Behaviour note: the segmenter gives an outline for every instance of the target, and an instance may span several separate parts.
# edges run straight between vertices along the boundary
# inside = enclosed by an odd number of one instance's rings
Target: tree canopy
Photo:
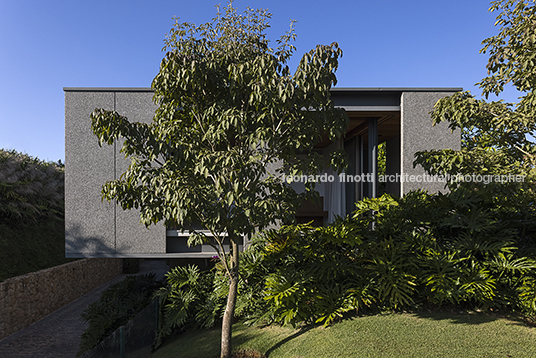
[[[100,109],[92,113],[94,131],[102,143],[111,143],[118,138],[125,138],[122,151],[133,159],[130,168],[121,179],[107,183],[104,189],[105,198],[118,200],[124,208],[140,208],[142,221],[146,224],[163,220],[169,225],[202,221],[207,229],[221,230],[222,221],[230,221],[238,232],[247,233],[280,219],[287,219],[292,208],[288,199],[294,195],[276,174],[314,173],[322,168],[321,157],[310,151],[325,132],[332,140],[343,133],[347,119],[344,112],[334,108],[328,90],[337,82],[334,74],[341,51],[336,43],[318,47],[303,56],[293,75],[286,64],[294,49],[291,42],[295,35],[292,29],[280,39],[276,49],[270,48],[264,34],[269,16],[267,12],[248,9],[244,15],[238,15],[233,7],[229,6],[211,22],[199,26],[177,22],[166,41],[166,55],[161,64],[160,71],[153,81],[154,101],[159,107],[151,124],[131,123],[117,112]],[[333,162],[342,163],[342,153],[333,154]],[[270,164],[281,163],[275,172],[269,173]]]
[[[451,129],[462,129],[462,147],[461,151],[439,150],[417,153],[415,164],[419,164],[433,174],[484,174],[493,175],[510,174],[527,175],[524,183],[500,185],[500,190],[513,195],[517,201],[520,193],[532,202],[534,193],[531,183],[535,178],[536,146],[534,142],[536,131],[536,26],[536,8],[533,1],[521,0],[499,0],[491,2],[490,12],[499,11],[495,25],[500,27],[498,34],[483,41],[484,46],[480,52],[488,55],[488,76],[477,83],[482,90],[483,99],[478,99],[468,91],[456,93],[437,102],[431,114],[434,123],[448,120]],[[521,95],[518,103],[507,103],[502,100],[488,101],[490,94],[501,95],[506,85],[512,85]],[[493,196],[497,197],[497,186],[487,185]],[[479,184],[471,183],[473,187]]]
[[[282,220],[291,220],[301,197],[283,181],[282,175],[315,174],[324,167],[324,158],[312,149],[325,136],[334,140],[343,134],[348,120],[344,111],[335,108],[330,98],[330,87],[336,84],[335,72],[342,53],[336,42],[326,46],[320,45],[303,56],[294,73],[289,69],[288,62],[295,50],[292,42],[295,37],[293,25],[277,42],[277,48],[271,48],[265,34],[270,16],[266,10],[248,9],[240,15],[231,3],[210,22],[199,25],[176,22],[166,39],[163,50],[166,54],[153,81],[154,101],[158,108],[151,123],[133,123],[115,111],[97,109],[91,114],[93,130],[101,143],[111,144],[120,138],[124,139],[121,150],[132,162],[121,178],[104,184],[103,195],[108,200],[116,199],[124,209],[137,208],[141,213],[141,221],[147,225],[161,221],[167,225],[193,229],[193,224],[199,224],[211,233],[196,232],[189,240],[190,244],[210,243],[217,249],[230,280],[230,290],[222,337],[222,357],[230,354],[230,320],[233,314],[238,276],[238,246],[240,238]],[[340,168],[344,163],[344,153],[335,151],[328,162]],[[222,245],[227,238],[230,244],[230,252]]]

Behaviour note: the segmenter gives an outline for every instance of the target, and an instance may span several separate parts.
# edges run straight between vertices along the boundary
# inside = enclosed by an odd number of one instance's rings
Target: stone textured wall
[[[431,117],[429,113],[439,99],[454,94],[451,92],[403,92],[401,99],[401,137],[400,135],[402,153],[400,170],[402,175],[415,176],[421,176],[425,174],[424,170],[421,166],[413,167],[416,152],[434,149],[440,150],[447,149],[460,150],[461,144],[461,133],[459,128],[452,133],[448,127],[448,122],[443,122],[433,126]],[[445,183],[437,182],[430,182],[406,181],[401,183],[401,194],[403,195],[413,190],[426,189],[429,193],[442,192],[446,192]]]
[[[94,259],[84,259],[8,279],[0,283],[0,339],[28,326],[83,295],[105,283],[122,273],[122,259],[114,258],[96,258]]]
[[[120,151],[122,146],[120,142],[109,145],[99,146],[97,137],[92,132],[90,115],[97,107],[116,111],[133,122],[151,122],[157,107],[152,101],[153,91],[149,88],[127,89],[107,88],[82,89],[71,88],[65,89],[65,218],[66,234],[65,243],[66,257],[84,258],[89,257],[107,257],[125,255],[144,258],[153,255],[166,255],[166,229],[162,222],[147,228],[141,223],[138,209],[124,210],[119,206],[102,199],[102,186],[108,181],[120,178],[121,174],[127,170],[130,163]]]

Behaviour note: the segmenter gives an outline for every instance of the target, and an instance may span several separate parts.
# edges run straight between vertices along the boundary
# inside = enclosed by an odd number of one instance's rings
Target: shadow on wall
[[[65,251],[66,257],[81,257],[89,255],[102,254],[115,254],[116,252],[115,242],[109,242],[110,240],[103,237],[89,235],[83,231],[81,225],[77,224],[70,224],[65,230]],[[128,252],[130,247],[122,243],[122,250]]]

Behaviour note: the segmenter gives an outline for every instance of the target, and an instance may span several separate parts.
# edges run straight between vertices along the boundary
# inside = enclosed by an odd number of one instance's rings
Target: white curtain
[[[335,179],[331,182],[327,182],[326,187],[324,201],[324,206],[328,212],[328,216],[327,223],[333,222],[336,216],[344,216],[346,207],[345,200],[345,184],[339,181],[339,177],[335,171],[331,167],[327,171],[328,177],[331,176]]]

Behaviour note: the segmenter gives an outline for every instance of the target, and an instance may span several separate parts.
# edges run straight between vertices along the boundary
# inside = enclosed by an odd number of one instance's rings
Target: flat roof
[[[347,87],[336,87],[331,89],[331,97],[335,106],[344,108],[348,111],[361,112],[371,112],[400,111],[402,93],[417,93],[436,92],[451,93],[462,91],[464,88],[442,87]],[[63,91],[68,92],[134,92],[153,92],[152,88],[146,87],[65,87]]]
[[[463,87],[335,87],[330,90],[336,92],[340,92],[344,91],[351,92],[456,92],[463,91]]]
[[[66,92],[153,92],[152,88],[148,87],[65,87],[62,89]]]
[[[333,92],[458,92],[464,89],[461,87],[335,87],[330,90]],[[151,87],[65,87],[62,89],[66,92],[152,92]]]

